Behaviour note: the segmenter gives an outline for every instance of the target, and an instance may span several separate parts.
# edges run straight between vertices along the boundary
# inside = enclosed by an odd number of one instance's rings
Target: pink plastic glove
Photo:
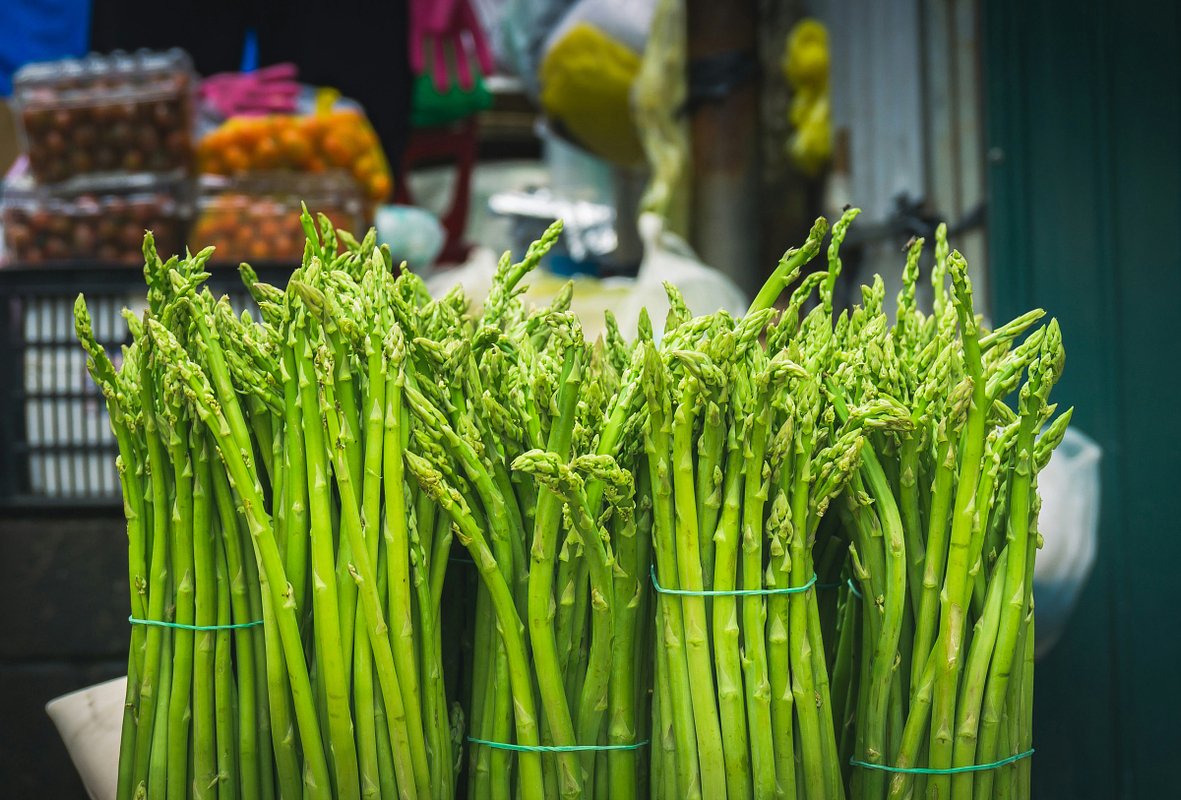
[[[458,82],[462,89],[470,90],[475,84],[470,60],[474,57],[482,74],[490,74],[494,67],[492,56],[480,24],[468,0],[411,0],[409,49],[412,67],[416,74],[423,74],[426,70],[425,46],[429,41],[433,54],[432,78],[436,89],[444,93],[450,84],[447,56],[448,50],[453,54]]]
[[[200,100],[217,111],[222,117],[290,113],[296,110],[300,89],[297,79],[297,67],[290,63],[283,63],[262,68],[250,73],[223,73],[211,76],[202,82],[199,89]]]

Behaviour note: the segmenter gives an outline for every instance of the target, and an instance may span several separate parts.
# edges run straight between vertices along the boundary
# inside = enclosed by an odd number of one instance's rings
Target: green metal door
[[[1035,702],[1034,798],[1161,798],[1181,796],[1181,775],[1175,766],[1181,742],[1181,507],[1177,477],[1181,454],[1181,143],[1181,13],[1173,3],[1115,2],[1031,3],[1018,0],[984,1],[990,195],[990,265],[997,319],[1006,319],[1021,309],[1039,305],[1060,319],[1067,348],[1067,369],[1056,398],[1076,405],[1075,423],[1104,446],[1101,537],[1096,569],[1065,638],[1038,668]]]

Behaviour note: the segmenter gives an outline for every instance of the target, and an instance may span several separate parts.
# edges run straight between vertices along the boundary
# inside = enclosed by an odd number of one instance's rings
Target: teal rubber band
[[[1036,750],[1032,748],[1024,752],[991,763],[939,769],[918,767],[910,768],[877,764],[851,759],[849,763],[854,766],[894,773],[899,773],[925,775],[949,775],[992,770],[1032,756]]]
[[[496,742],[473,737],[467,737],[468,742],[493,748],[518,752],[573,752],[596,751],[613,751],[636,750],[648,745],[650,740],[644,740],[633,744],[611,745],[574,745],[570,746],[538,745],[533,746]]]
[[[847,585],[852,594],[856,597],[860,599],[862,596],[861,592],[857,589],[851,578],[845,582],[827,583],[817,583],[816,585],[818,589],[823,589],[827,590],[838,589],[843,586]]]
[[[264,623],[261,619],[248,622],[225,625],[209,625],[205,626],[136,618],[132,616],[128,616],[129,623],[134,624],[153,626],[201,632],[208,631],[231,630],[253,627]]]
[[[657,580],[654,566],[650,568],[651,582],[658,593],[683,596],[713,597],[718,596],[754,596],[788,594],[804,592],[813,587],[817,582],[818,578],[815,572],[804,585],[795,587],[730,590],[697,590],[675,589],[662,587]]]

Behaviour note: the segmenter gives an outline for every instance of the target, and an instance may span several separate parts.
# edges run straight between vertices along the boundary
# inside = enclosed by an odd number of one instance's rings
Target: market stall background
[[[1069,360],[1060,395],[1078,405],[1075,421],[1105,448],[1099,564],[1062,641],[1038,668],[1034,797],[1161,797],[1174,785],[1169,756],[1181,742],[1171,720],[1181,708],[1181,690],[1171,676],[1181,631],[1166,601],[1180,547],[1169,508],[1168,458],[1181,442],[1167,399],[1177,396],[1178,317],[1170,308],[1181,287],[1181,240],[1173,222],[1181,216],[1181,120],[1180,15],[1171,4],[1045,4],[1032,14],[1016,3],[912,0],[889,5],[833,0],[808,9],[831,25],[835,83],[857,88],[834,96],[834,125],[853,145],[836,159],[851,173],[846,194],[889,233],[880,244],[865,242],[861,273],[873,273],[878,258],[894,258],[911,216],[894,198],[903,193],[954,224],[987,202],[987,225],[965,230],[998,317],[1039,304],[1062,320]],[[42,706],[56,695],[124,672],[126,646],[125,545],[121,509],[108,501],[37,502],[14,488],[29,485],[5,451],[0,529],[0,600],[9,610],[0,644],[0,719],[22,721],[0,727],[0,772],[18,795],[81,796],[81,787]],[[94,272],[80,262],[31,275],[0,274],[0,324],[5,335],[0,364],[7,388],[22,391],[10,377],[24,373],[28,331],[14,331],[4,312],[16,294],[135,289],[139,277]],[[821,196],[819,183],[804,190],[775,144],[761,191],[794,186],[760,213],[779,226],[748,221],[750,236],[769,250],[800,238],[792,231],[807,215],[791,213]],[[809,4],[751,4],[750,20],[780,20],[758,34],[777,43]],[[45,391],[84,406],[102,437],[101,407],[82,385],[65,385],[52,373],[39,375]],[[494,140],[495,114],[480,117],[480,154],[537,152],[527,135]],[[42,320],[45,350],[77,357],[68,318]],[[760,96],[788,93],[781,81],[764,78]],[[9,436],[23,409],[0,408]],[[842,42],[853,42],[856,56],[840,59]],[[763,109],[761,125],[783,118]],[[889,165],[871,176],[867,163]]]

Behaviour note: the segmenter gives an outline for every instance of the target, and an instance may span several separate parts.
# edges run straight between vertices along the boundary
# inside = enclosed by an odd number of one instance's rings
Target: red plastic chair
[[[447,237],[438,260],[442,263],[461,263],[466,259],[473,245],[464,238],[470,203],[471,179],[477,152],[477,125],[475,117],[469,117],[450,126],[435,128],[413,129],[402,160],[402,179],[396,182],[395,202],[401,204],[418,205],[412,196],[405,178],[416,165],[446,163],[453,163],[457,170],[456,181],[449,208],[441,218]]]

